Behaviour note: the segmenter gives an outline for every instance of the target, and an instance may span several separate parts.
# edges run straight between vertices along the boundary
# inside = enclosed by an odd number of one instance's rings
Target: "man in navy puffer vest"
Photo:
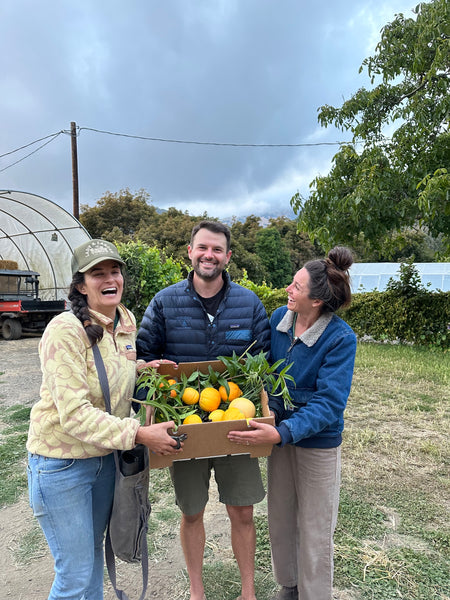
[[[179,362],[214,360],[219,356],[231,356],[233,351],[240,355],[254,342],[252,353],[270,350],[270,328],[266,312],[259,298],[251,291],[231,281],[225,268],[231,257],[229,227],[215,221],[202,221],[193,228],[188,253],[193,269],[186,280],[172,285],[156,294],[145,313],[137,337],[138,358],[147,361],[161,359]],[[205,600],[202,574],[205,534],[203,516],[208,497],[210,473],[214,469],[221,503],[225,503],[230,518],[232,547],[240,570],[242,590],[240,598],[244,600],[256,600],[254,588],[254,562],[256,535],[253,519],[253,504],[262,500],[265,494],[257,459],[245,454],[225,457],[174,462],[171,472],[177,503],[182,512],[181,529],[181,541],[190,580],[190,600]]]

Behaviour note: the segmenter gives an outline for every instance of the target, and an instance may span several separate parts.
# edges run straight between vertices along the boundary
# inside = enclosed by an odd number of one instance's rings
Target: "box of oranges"
[[[161,468],[171,466],[173,462],[212,457],[248,454],[252,457],[269,456],[272,450],[272,444],[266,444],[246,446],[232,442],[226,437],[230,430],[245,430],[249,428],[248,420],[252,419],[274,425],[274,419],[269,413],[267,394],[263,389],[260,393],[259,402],[254,402],[242,396],[240,387],[231,380],[221,384],[213,378],[214,386],[208,378],[209,373],[221,374],[227,370],[222,360],[198,362],[180,363],[176,366],[163,363],[158,370],[157,388],[159,397],[166,393],[167,401],[166,405],[156,402],[151,403],[153,410],[152,421],[172,420],[174,413],[170,412],[175,405],[182,412],[176,434],[185,434],[182,451],[176,455],[164,456],[150,453],[150,468]],[[202,381],[192,380],[193,374],[205,374]]]

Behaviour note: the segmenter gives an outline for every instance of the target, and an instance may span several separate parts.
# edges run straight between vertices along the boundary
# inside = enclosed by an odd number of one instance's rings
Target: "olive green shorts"
[[[185,515],[194,515],[200,513],[205,507],[207,503],[211,470],[214,469],[214,475],[218,488],[220,502],[233,506],[249,506],[259,502],[264,498],[265,492],[257,458],[251,458],[247,455],[238,455],[214,458],[196,459],[184,461],[175,461],[170,469],[171,476],[176,496],[176,503]]]

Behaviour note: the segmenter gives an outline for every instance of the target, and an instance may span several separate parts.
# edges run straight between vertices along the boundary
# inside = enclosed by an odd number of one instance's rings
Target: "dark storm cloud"
[[[318,130],[316,109],[324,103],[338,105],[367,81],[357,71],[364,57],[373,52],[380,28],[398,12],[410,9],[406,0],[384,2],[324,1],[319,5],[298,0],[201,0],[131,1],[44,1],[3,0],[0,10],[2,33],[0,44],[4,67],[0,70],[2,130],[0,155],[50,133],[69,129],[72,120],[81,128],[78,143],[80,202],[93,204],[108,190],[114,192],[126,187],[132,190],[147,189],[155,205],[220,216],[275,213],[288,209],[290,197],[299,189],[306,194],[309,182],[319,173],[324,174],[337,147],[289,148],[245,148],[162,143],[96,133],[85,128],[157,138],[233,143],[272,144],[333,141],[349,138],[333,130]],[[0,187],[21,190],[43,195],[70,210],[72,194],[70,136],[61,134],[55,141],[17,165],[0,172]],[[26,150],[0,159],[0,170],[30,151]]]

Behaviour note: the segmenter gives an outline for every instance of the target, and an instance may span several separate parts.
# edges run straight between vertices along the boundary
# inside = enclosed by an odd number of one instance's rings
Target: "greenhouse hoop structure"
[[[400,280],[400,269],[401,263],[354,263],[349,270],[352,288],[353,293],[377,291],[384,291],[390,279],[396,280]],[[446,292],[450,291],[450,263],[412,263],[418,273],[421,283],[426,290],[433,292],[441,291]]]
[[[74,248],[91,238],[87,231],[76,218],[55,203],[43,197],[30,193],[3,189],[0,193],[0,259],[16,262],[19,270],[36,271],[39,275],[39,292],[42,300],[54,300],[67,299],[68,290],[71,280],[71,259]]]

